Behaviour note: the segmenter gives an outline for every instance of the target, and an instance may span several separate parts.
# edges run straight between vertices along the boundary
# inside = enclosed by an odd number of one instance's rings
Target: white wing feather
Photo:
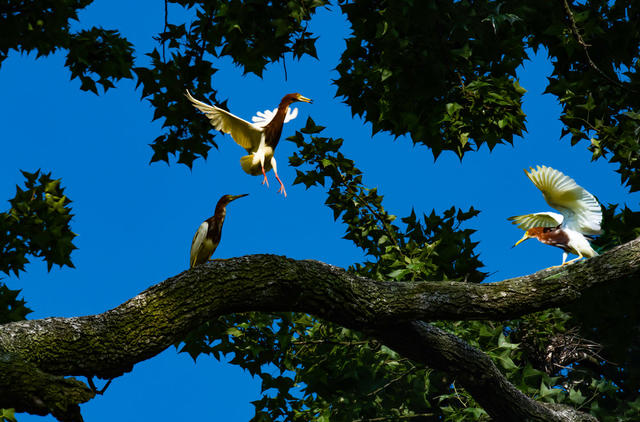
[[[209,119],[211,124],[215,129],[227,134],[231,135],[235,142],[250,152],[256,151],[261,141],[262,129],[260,126],[254,125],[220,108],[205,103],[198,100],[191,96],[190,92],[187,89],[186,96],[196,108],[205,114]]]
[[[277,112],[277,108],[272,110],[258,111],[255,116],[251,119],[254,125],[262,128],[266,126],[273,118]],[[288,123],[290,121],[296,118],[298,114],[298,108],[292,108],[294,109],[289,108],[285,116],[284,123]]]
[[[525,172],[530,179],[541,192],[549,205],[560,212],[564,217],[563,226],[584,234],[600,234],[602,217],[600,204],[590,193],[580,186],[571,178],[552,168],[544,166],[537,166],[535,170],[531,167],[530,172]]]
[[[533,227],[555,227],[562,224],[564,217],[560,214],[552,212],[541,212],[530,214],[510,217],[507,219],[520,228],[524,230],[527,230]]]
[[[199,227],[193,238],[190,253],[190,267],[193,267],[201,249],[205,246],[204,241],[205,243],[206,236],[208,229],[208,224],[205,220]]]
[[[275,115],[275,113],[277,109],[272,110],[258,111],[255,116],[252,117],[251,120],[253,124],[259,127],[263,127],[267,125],[272,119]]]
[[[294,109],[288,109],[284,121],[284,123],[287,123],[292,120],[296,118],[298,114],[298,109],[296,108],[292,108]]]

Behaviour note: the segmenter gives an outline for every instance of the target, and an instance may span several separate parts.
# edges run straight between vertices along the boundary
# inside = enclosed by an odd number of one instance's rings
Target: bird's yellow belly
[[[211,256],[215,250],[217,246],[213,242],[211,239],[205,238],[201,248],[198,252],[196,260],[196,264],[200,264],[206,262]]]
[[[272,169],[271,161],[274,152],[272,148],[267,146],[265,146],[257,151],[250,154],[246,156],[241,158],[241,164],[244,171],[251,175],[256,176],[262,174],[262,166],[261,161],[265,162],[264,163],[264,169],[266,173]]]

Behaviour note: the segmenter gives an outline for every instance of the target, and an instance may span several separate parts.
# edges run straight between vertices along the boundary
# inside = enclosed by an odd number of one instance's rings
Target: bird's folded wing
[[[190,253],[190,267],[193,267],[201,249],[204,247],[204,243],[208,229],[208,224],[205,220],[199,227],[193,238]]]
[[[520,228],[524,230],[527,230],[534,227],[555,227],[562,224],[563,216],[560,214],[552,212],[541,212],[524,215],[510,217],[507,219]]]
[[[187,89],[186,96],[196,108],[205,114],[209,119],[212,126],[216,129],[231,136],[237,144],[250,151],[257,149],[260,143],[262,132],[260,128],[222,109],[215,106],[209,105],[194,98]]]
[[[254,125],[262,128],[266,126],[273,118],[277,112],[277,108],[272,110],[258,111],[251,119]],[[296,118],[298,114],[298,108],[292,108],[294,109],[289,108],[285,116],[284,123],[288,123],[290,121]]]
[[[557,170],[544,166],[538,166],[525,173],[542,193],[547,203],[561,213],[564,217],[564,226],[585,234],[599,234],[602,217],[601,208],[597,200],[587,191],[576,183],[573,179]]]

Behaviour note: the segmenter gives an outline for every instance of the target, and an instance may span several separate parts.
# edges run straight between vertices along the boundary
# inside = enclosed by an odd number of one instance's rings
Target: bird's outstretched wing
[[[586,234],[601,234],[601,227],[602,215],[600,204],[590,193],[580,186],[571,178],[552,168],[538,165],[535,169],[531,168],[530,172],[524,171],[530,179],[542,193],[547,203],[561,213],[564,218],[563,225],[568,228]]]
[[[197,109],[204,113],[209,119],[212,126],[216,129],[224,133],[231,135],[235,142],[250,152],[255,151],[258,147],[260,143],[262,132],[261,128],[250,123],[220,108],[205,103],[198,100],[191,96],[190,92],[187,90],[185,95]]]
[[[190,268],[194,267],[201,250],[204,248],[205,244],[206,235],[208,230],[208,224],[205,220],[199,227],[193,238],[190,253]]]
[[[298,108],[289,108],[285,117],[284,123],[287,123],[292,120],[296,118],[298,114]]]
[[[258,111],[255,116],[252,117],[253,124],[261,128],[266,126],[273,118],[277,112],[277,108],[272,110],[266,110],[262,112]],[[285,116],[284,123],[287,123],[292,120],[296,118],[298,114],[298,108],[292,108],[294,109],[289,108]]]
[[[510,217],[507,219],[520,228],[524,230],[527,230],[534,227],[555,227],[562,224],[564,218],[561,214],[550,212],[541,212],[530,214]]]

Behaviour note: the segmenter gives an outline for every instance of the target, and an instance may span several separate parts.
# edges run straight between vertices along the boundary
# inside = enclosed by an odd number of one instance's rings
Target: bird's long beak
[[[303,96],[299,95],[298,97],[298,101],[310,103],[314,102],[312,100]]]
[[[520,240],[515,243],[512,247],[513,248],[522,242],[526,240],[531,237],[526,233],[525,234]]]
[[[242,197],[248,196],[250,194],[243,194],[239,195],[235,195],[231,196],[230,201],[230,202]]]

